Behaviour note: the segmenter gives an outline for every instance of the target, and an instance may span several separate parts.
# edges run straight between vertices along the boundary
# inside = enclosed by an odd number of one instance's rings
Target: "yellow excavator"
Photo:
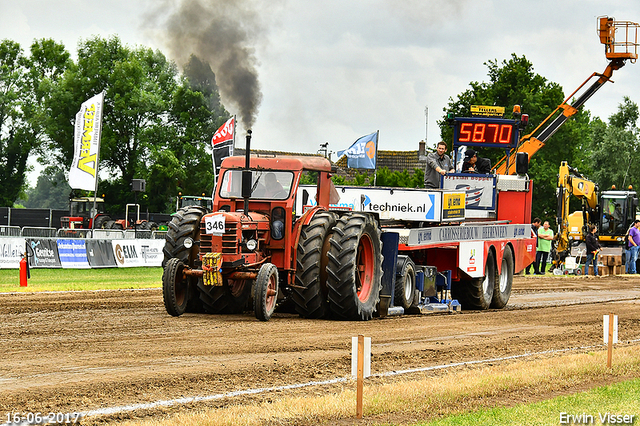
[[[496,174],[516,174],[516,153],[527,153],[529,160],[568,119],[575,114],[599,88],[611,79],[613,72],[624,66],[627,60],[634,64],[638,57],[638,32],[639,24],[627,21],[618,21],[610,17],[599,17],[598,22],[598,32],[600,41],[605,47],[605,55],[610,62],[602,74],[594,73],[572,93],[542,122],[530,133],[521,137],[517,146],[495,164],[494,169]],[[572,106],[568,103],[593,77],[597,77],[596,81],[577,98]],[[542,130],[543,126],[549,122],[549,124]]]
[[[558,173],[557,195],[558,203],[557,214],[558,230],[553,263],[557,268],[570,253],[571,246],[583,241],[588,231],[588,225],[593,224],[598,227],[598,238],[603,246],[620,248],[620,255],[624,247],[624,236],[635,219],[638,202],[637,194],[630,186],[628,190],[620,191],[615,189],[599,192],[597,184],[584,177],[578,170],[568,165],[566,161],[562,161]],[[574,196],[582,201],[582,210],[570,213],[570,200]]]

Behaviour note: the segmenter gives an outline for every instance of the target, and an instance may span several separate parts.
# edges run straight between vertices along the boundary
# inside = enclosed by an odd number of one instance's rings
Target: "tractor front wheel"
[[[189,291],[189,283],[187,278],[182,274],[185,267],[184,263],[180,259],[172,258],[167,263],[164,268],[162,279],[163,285],[163,296],[165,308],[170,315],[175,316],[179,316],[185,313],[187,307]]]
[[[257,319],[264,321],[268,321],[271,317],[276,307],[279,283],[277,267],[270,263],[265,263],[260,268],[254,286],[254,293],[253,297],[254,305],[254,311]]]

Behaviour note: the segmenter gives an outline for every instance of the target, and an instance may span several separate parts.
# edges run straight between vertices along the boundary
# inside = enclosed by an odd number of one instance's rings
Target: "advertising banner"
[[[25,251],[25,238],[4,238],[0,238],[0,268],[5,269],[15,269],[19,268],[19,264],[22,255]]]
[[[433,222],[464,220],[464,193],[459,191],[446,191],[436,190],[432,191],[403,188],[388,188],[348,187],[336,187],[339,197],[339,201],[331,206],[333,208],[365,212],[378,214],[382,220],[400,220]],[[316,185],[301,185],[296,195],[296,212],[299,216],[304,213],[304,206],[316,206]],[[443,195],[447,195],[446,201],[447,205],[443,204]]]
[[[495,210],[496,198],[496,180],[495,176],[467,174],[448,174],[442,177],[443,183],[443,188],[459,191],[464,191],[466,196],[466,209],[475,210]]]
[[[74,140],[74,157],[69,174],[69,185],[74,189],[80,189],[92,191],[96,190],[97,177],[101,132],[102,111],[104,102],[104,91],[83,103],[80,110],[76,115],[75,121]]]
[[[63,268],[76,268],[81,269],[86,268],[90,268],[90,266],[87,259],[86,244],[84,239],[58,239],[57,244],[58,252],[61,264]]]
[[[88,261],[91,267],[93,268],[116,267],[116,262],[112,247],[111,241],[107,240],[86,240],[87,256]]]
[[[58,248],[55,240],[49,239],[32,239],[30,238],[26,240],[27,245],[28,259],[30,268],[61,268],[62,266],[59,259]]]
[[[121,267],[161,266],[163,258],[163,254],[164,240],[111,240],[112,248],[115,259],[116,266]]]

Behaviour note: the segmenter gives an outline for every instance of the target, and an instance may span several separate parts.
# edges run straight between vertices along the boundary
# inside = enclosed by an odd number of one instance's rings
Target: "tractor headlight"
[[[254,238],[247,240],[245,244],[247,249],[251,251],[253,251],[257,249],[258,243]]]
[[[193,239],[189,237],[184,240],[184,247],[188,249],[190,249],[193,245]]]

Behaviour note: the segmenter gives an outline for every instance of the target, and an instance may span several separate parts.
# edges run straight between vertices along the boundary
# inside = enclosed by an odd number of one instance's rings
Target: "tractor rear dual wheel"
[[[326,317],[329,311],[326,282],[327,278],[326,268],[328,262],[327,253],[329,246],[329,236],[336,223],[336,214],[329,212],[317,212],[308,225],[302,228],[297,249],[296,264],[295,286],[293,289],[292,298],[296,310],[300,316],[307,318],[321,318]]]
[[[376,221],[372,216],[360,213],[352,213],[341,217],[334,228],[329,240],[330,247],[328,252],[327,279],[329,306],[332,316],[337,319],[348,320],[367,320],[371,319],[378,303],[380,294],[382,271],[382,260],[380,234],[380,230]]]

